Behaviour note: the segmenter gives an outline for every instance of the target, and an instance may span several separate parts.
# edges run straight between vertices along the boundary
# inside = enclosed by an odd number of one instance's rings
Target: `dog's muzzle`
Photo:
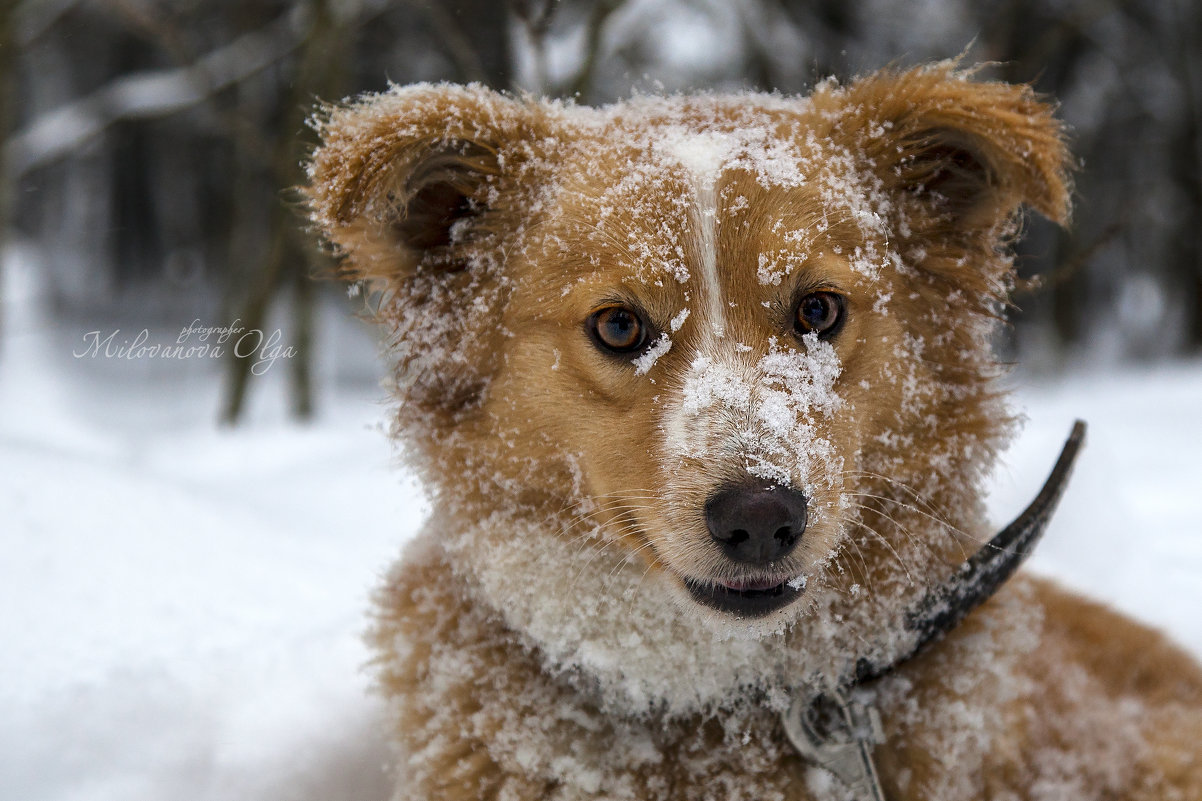
[[[729,561],[748,570],[747,578],[707,581],[686,579],[685,585],[695,600],[709,607],[744,618],[762,617],[786,606],[799,597],[805,586],[805,579],[782,571],[782,562],[795,550],[805,531],[807,520],[807,501],[802,493],[787,487],[752,485],[736,485],[721,489],[710,498],[705,507],[706,524],[712,541]]]

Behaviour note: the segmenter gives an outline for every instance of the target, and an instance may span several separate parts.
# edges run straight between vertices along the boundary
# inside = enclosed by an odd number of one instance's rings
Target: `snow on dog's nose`
[[[667,414],[664,428],[669,456],[723,461],[730,472],[781,487],[793,487],[809,492],[809,483],[815,479],[831,485],[842,468],[821,425],[843,404],[833,387],[842,367],[832,346],[810,335],[793,349],[770,339],[768,350],[757,358],[733,351],[732,347],[711,347],[709,353],[698,353],[683,378],[679,402]]]

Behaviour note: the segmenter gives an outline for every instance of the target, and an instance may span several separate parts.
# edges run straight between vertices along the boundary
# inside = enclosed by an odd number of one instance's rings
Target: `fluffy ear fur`
[[[344,257],[344,265],[351,277],[392,278],[423,265],[453,269],[466,267],[467,247],[488,229],[497,227],[488,214],[506,188],[502,173],[521,157],[522,146],[537,141],[537,122],[529,105],[478,86],[418,85],[364,98],[349,106],[331,109],[314,124],[323,141],[310,162],[308,193],[311,217]]]
[[[881,71],[848,86],[815,94],[815,105],[833,115],[836,129],[856,140],[874,173],[895,198],[902,236],[916,241],[953,243],[960,248],[994,250],[1013,232],[1016,212],[1025,204],[1059,224],[1067,222],[1070,206],[1070,158],[1063,125],[1054,116],[1054,106],[1039,99],[1029,86],[970,80],[971,72],[958,71],[953,61],[902,71]]]
[[[499,353],[505,286],[500,274],[507,241],[516,234],[540,184],[531,173],[541,162],[537,150],[548,142],[538,107],[478,86],[416,85],[362,98],[351,105],[330,109],[314,124],[323,140],[309,164],[309,215],[339,253],[344,277],[368,280],[381,294],[376,314],[395,348],[397,383],[404,417],[421,420],[421,427],[450,426],[479,407]]]

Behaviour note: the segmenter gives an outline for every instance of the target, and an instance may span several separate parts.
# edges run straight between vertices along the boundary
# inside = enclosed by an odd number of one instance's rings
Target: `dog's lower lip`
[[[718,584],[728,590],[737,591],[760,591],[773,589],[788,582],[789,578],[777,578],[773,579],[732,581],[717,581]]]
[[[804,577],[738,581],[702,581],[694,579],[685,579],[684,584],[696,601],[710,607],[744,618],[753,618],[765,616],[788,605],[802,594],[805,584]]]

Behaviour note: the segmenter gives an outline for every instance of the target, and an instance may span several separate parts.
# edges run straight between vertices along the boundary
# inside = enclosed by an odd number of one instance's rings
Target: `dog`
[[[373,669],[395,715],[399,751],[395,799],[923,799],[1202,799],[1202,669],[1163,636],[1044,580],[1020,574],[919,650],[905,614],[955,577],[991,536],[982,507],[983,481],[1013,429],[990,346],[1015,280],[1011,249],[1026,208],[1064,225],[1070,212],[1072,162],[1055,108],[1027,87],[989,81],[947,62],[820,83],[807,98],[752,94],[639,97],[601,109],[502,94],[479,86],[413,85],[324,110],[313,121],[322,141],[309,163],[308,210],[350,279],[370,289],[394,364],[395,433],[431,495],[434,513],[378,590]],[[846,718],[842,735],[818,733],[814,753],[848,746],[861,758],[850,774],[805,752],[787,723],[800,703],[810,732]],[[840,685],[865,665],[885,666],[874,681]],[[824,725],[813,710],[834,697]]]

